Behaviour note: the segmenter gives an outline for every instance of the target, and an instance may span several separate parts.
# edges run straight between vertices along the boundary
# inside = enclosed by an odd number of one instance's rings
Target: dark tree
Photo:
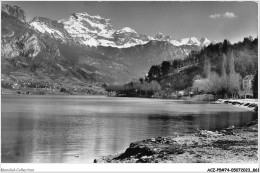
[[[258,98],[258,71],[254,76],[254,78],[252,82],[253,97],[256,98]]]
[[[61,88],[60,91],[60,92],[64,92],[64,93],[68,92],[65,88]]]
[[[229,49],[231,44],[230,43],[226,38],[223,42],[222,52],[225,54],[227,54],[227,53]]]
[[[163,76],[167,75],[167,74],[169,70],[171,65],[169,61],[163,61],[161,65],[161,71]]]
[[[176,69],[177,69],[178,65],[178,61],[176,60],[174,60],[172,64],[173,68]]]
[[[143,78],[139,78],[140,83],[143,83],[144,81],[144,79]]]
[[[252,48],[253,44],[253,39],[250,35],[249,37],[245,37],[243,41],[244,47],[251,48]]]
[[[258,43],[258,38],[255,38],[253,42],[254,45],[257,45]]]
[[[161,76],[160,73],[160,67],[157,65],[153,65],[150,69],[148,73],[148,78],[149,82],[153,80],[157,80],[158,81],[159,80]]]

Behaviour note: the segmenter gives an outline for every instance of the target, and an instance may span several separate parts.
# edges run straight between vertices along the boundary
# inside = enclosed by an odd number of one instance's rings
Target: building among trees
[[[245,94],[245,98],[251,98],[253,97],[252,84],[254,77],[253,75],[248,75],[244,77],[242,81],[242,88]]]

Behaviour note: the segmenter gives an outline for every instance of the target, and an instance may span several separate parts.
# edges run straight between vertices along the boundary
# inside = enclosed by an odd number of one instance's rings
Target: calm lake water
[[[142,140],[147,138],[194,132],[196,128],[212,130],[219,129],[231,125],[240,126],[245,124],[256,118],[254,113],[229,105],[198,102],[135,98],[120,98],[97,96],[18,96],[2,95],[1,99],[1,128],[2,132],[1,137],[2,162],[10,163],[93,163],[93,159],[106,155],[124,152],[131,142]]]

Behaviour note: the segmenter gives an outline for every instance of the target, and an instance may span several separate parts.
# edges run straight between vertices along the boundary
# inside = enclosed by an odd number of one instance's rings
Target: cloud
[[[216,18],[222,17],[221,16],[221,14],[217,13],[219,14],[213,14],[208,17],[215,19]]]
[[[227,18],[231,19],[237,17],[233,12],[226,12],[223,14],[218,13],[210,15],[209,17],[213,19],[220,18]]]
[[[227,12],[225,13],[224,13],[223,17],[226,18],[235,18],[237,16],[232,12]]]

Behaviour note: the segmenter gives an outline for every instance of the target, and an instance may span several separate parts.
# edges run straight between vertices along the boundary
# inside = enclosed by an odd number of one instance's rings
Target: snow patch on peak
[[[201,43],[200,42],[196,37],[191,37],[189,41],[189,44],[193,45],[191,44],[195,45],[200,46]]]
[[[195,37],[191,37],[190,40],[194,42],[199,42],[199,40]]]
[[[196,37],[193,37],[189,38],[184,38],[177,41],[180,42],[180,45],[195,45],[200,46],[201,44],[201,43]]]
[[[148,36],[148,39],[151,40],[155,40],[155,38],[150,36]]]
[[[175,46],[181,46],[182,44],[177,40],[170,40],[170,43],[174,45]]]
[[[37,30],[41,33],[43,34],[47,33],[53,36],[58,39],[60,39],[64,41],[64,36],[60,31],[53,28],[48,27],[46,23],[44,22],[35,20],[35,21],[30,22],[30,24],[33,28]]]
[[[137,32],[133,29],[129,27],[125,27],[117,31],[117,32],[121,33],[122,32],[134,33],[137,34]]]
[[[184,38],[177,41],[181,42],[180,43],[180,45],[187,45],[190,39],[191,38]]]
[[[100,19],[105,19],[103,18],[102,18],[98,15],[94,16],[90,15],[86,12],[82,12],[84,13],[74,13],[71,15],[76,16],[87,17],[91,18]],[[105,20],[109,20],[111,19],[107,19]]]

